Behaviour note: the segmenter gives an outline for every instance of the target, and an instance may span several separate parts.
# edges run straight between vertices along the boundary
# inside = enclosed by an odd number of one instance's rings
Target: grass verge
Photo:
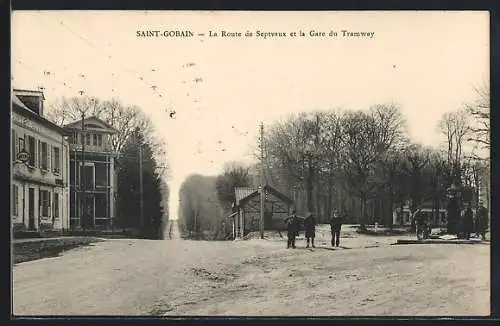
[[[59,256],[62,252],[79,247],[102,241],[101,239],[90,237],[63,237],[56,239],[40,239],[40,241],[33,241],[14,243],[13,246],[13,258],[14,264],[45,258]]]

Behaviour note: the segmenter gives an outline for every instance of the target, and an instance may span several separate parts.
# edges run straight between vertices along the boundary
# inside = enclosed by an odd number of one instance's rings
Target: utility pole
[[[85,112],[86,111],[82,110],[81,115],[82,120],[81,125],[82,133],[81,131],[82,143],[82,148],[81,152],[82,162],[82,170],[81,174],[82,180],[81,179],[82,194],[81,198],[82,204],[82,208],[83,226],[84,230],[86,229],[87,221],[87,198],[86,189],[85,166],[85,139],[86,141],[84,118],[85,120]],[[81,91],[81,94],[83,94],[83,91]]]
[[[143,172],[142,143],[142,139],[139,144],[139,191],[140,199],[139,197],[140,205],[140,229],[142,232],[144,225],[144,210],[143,189]]]
[[[264,210],[265,212],[264,205],[265,196],[264,179],[264,138],[263,140],[264,132],[264,128],[263,123],[261,123],[260,130],[260,140],[261,160],[260,164],[261,176],[261,183],[260,204],[260,235],[261,239],[264,239]]]

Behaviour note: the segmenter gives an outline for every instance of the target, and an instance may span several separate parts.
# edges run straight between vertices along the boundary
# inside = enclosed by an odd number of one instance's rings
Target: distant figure
[[[311,244],[314,249],[315,247],[314,241],[315,237],[315,233],[316,219],[311,212],[309,212],[304,220],[305,235],[306,239],[306,244],[307,242],[306,248],[309,248],[310,239],[311,240]]]
[[[425,226],[426,218],[425,214],[423,214],[421,208],[417,208],[413,215],[413,219],[416,227],[416,231],[420,230],[418,229]]]
[[[286,225],[287,231],[287,248],[293,247],[291,248],[295,249],[296,248],[295,244],[295,240],[296,236],[299,226],[299,218],[296,214],[296,210],[293,210],[291,215],[287,217],[284,221]]]
[[[478,203],[480,204],[476,213],[476,232],[478,236],[480,235],[483,242],[486,238],[485,237],[486,232],[488,228],[489,221],[488,220],[488,212],[487,208],[485,208],[482,201]]]
[[[413,215],[413,219],[415,222],[415,231],[419,240],[426,239],[427,239],[430,233],[430,229],[428,224],[428,220],[426,215],[419,206]]]
[[[468,203],[463,218],[463,231],[465,235],[465,237],[468,241],[470,238],[470,236],[473,231],[473,214],[472,210],[471,205],[472,204]]]
[[[330,222],[332,238],[331,243],[332,247],[334,246],[339,247],[340,241],[340,235],[342,223],[342,220],[340,216],[337,211],[334,210],[331,217]]]
[[[459,229],[458,227],[460,223],[460,210],[458,206],[458,203],[456,198],[451,198],[447,206],[447,232],[450,234],[456,234]]]

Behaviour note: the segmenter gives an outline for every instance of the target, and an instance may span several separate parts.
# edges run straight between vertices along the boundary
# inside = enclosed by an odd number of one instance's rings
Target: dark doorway
[[[28,212],[29,224],[29,228],[30,230],[34,230],[35,229],[35,225],[34,200],[34,188],[29,188],[28,195]]]
[[[84,208],[85,210],[85,214],[86,226],[88,226],[92,228],[94,228],[94,199],[92,195],[88,194],[85,198],[85,204]]]

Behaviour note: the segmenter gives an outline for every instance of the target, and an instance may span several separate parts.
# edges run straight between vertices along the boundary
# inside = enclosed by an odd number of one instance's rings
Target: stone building
[[[68,185],[69,147],[65,130],[44,117],[44,93],[39,91],[13,89],[12,96],[11,154],[11,164],[13,177],[11,191],[11,219],[15,230],[30,230],[39,231],[48,229],[53,230],[69,229],[69,189]]]

